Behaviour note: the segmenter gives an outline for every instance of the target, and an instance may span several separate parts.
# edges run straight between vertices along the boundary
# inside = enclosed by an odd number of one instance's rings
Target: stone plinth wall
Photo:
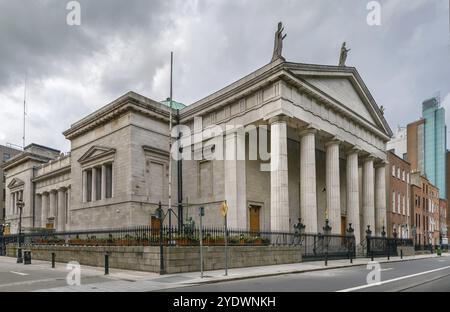
[[[99,247],[59,246],[34,246],[26,250],[31,250],[33,259],[51,261],[51,252],[56,253],[56,262],[63,262],[78,261],[81,265],[98,266],[104,266],[104,255],[108,252],[110,268],[155,272],[159,272],[160,263],[159,252],[159,247]],[[233,246],[228,249],[229,261],[229,268],[234,268],[292,263],[302,262],[300,247],[258,246]],[[164,258],[166,273],[175,273],[200,271],[200,251],[198,247],[164,247]],[[203,247],[204,265],[204,270],[224,269],[225,265],[224,247],[218,246]],[[7,246],[7,256],[16,257],[16,246]]]
[[[414,256],[416,254],[415,249],[414,247],[404,246],[400,246],[398,247],[397,248],[397,255],[400,256],[401,254],[401,250],[403,250],[403,256]]]

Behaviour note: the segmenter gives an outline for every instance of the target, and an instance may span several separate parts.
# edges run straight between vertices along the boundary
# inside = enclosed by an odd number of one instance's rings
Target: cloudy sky
[[[442,104],[447,110],[447,122],[450,126],[450,55],[449,0],[381,0],[381,26],[369,26],[366,20],[368,12],[366,0],[203,0],[128,0],[81,0],[81,26],[69,26],[66,22],[68,12],[66,0],[0,0],[0,144],[13,143],[22,145],[22,114],[24,83],[27,76],[27,143],[34,142],[67,151],[71,147],[61,133],[77,120],[131,90],[157,100],[165,99],[168,95],[169,62],[171,50],[175,53],[174,84],[174,99],[189,104],[223,87],[269,62],[272,54],[274,32],[278,21],[283,21],[287,35],[284,44],[284,55],[288,61],[321,64],[337,64],[341,42],[346,41],[351,49],[346,63],[357,68],[379,105],[384,105],[389,124],[394,129],[420,117],[422,101],[440,92]]]

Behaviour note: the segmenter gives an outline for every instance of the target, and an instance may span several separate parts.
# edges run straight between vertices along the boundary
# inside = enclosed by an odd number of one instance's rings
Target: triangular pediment
[[[109,156],[114,154],[116,150],[114,148],[110,148],[98,146],[92,146],[78,161],[81,163],[85,163],[105,157]]]
[[[11,182],[7,185],[9,189],[11,189],[23,186],[25,184],[22,180],[17,178],[13,178]]]
[[[362,80],[355,68],[343,67],[314,65],[306,66],[290,63],[287,68],[317,95],[330,101],[349,111],[357,117],[362,119],[383,132],[390,137],[392,132],[380,109]]]
[[[352,84],[349,79],[345,78],[314,77],[309,77],[304,79],[305,80],[328,95],[346,106],[350,109],[370,122],[375,125],[376,122],[366,106],[363,100],[357,92]]]

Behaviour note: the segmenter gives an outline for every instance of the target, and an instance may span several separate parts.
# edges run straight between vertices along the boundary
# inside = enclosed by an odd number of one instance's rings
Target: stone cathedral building
[[[6,221],[12,232],[16,232],[19,218],[16,201],[21,198],[25,203],[22,220],[24,229],[41,228],[54,228],[60,231],[122,227],[137,225],[152,225],[157,204],[161,201],[167,211],[168,195],[168,175],[172,174],[172,204],[177,213],[178,177],[182,176],[183,219],[198,217],[198,207],[204,206],[206,212],[204,222],[205,226],[220,226],[224,223],[220,211],[220,204],[226,199],[229,207],[228,227],[256,230],[291,231],[301,217],[307,232],[320,233],[328,217],[333,233],[340,234],[352,223],[358,242],[369,224],[374,233],[379,234],[386,220],[386,144],[392,133],[381,111],[355,67],[305,64],[289,62],[282,57],[274,55],[272,62],[216,92],[188,106],[179,105],[173,112],[174,122],[189,127],[194,134],[194,117],[202,117],[202,129],[216,125],[267,126],[268,136],[263,138],[269,147],[271,159],[250,160],[248,147],[251,134],[231,131],[223,142],[224,154],[235,154],[239,143],[245,144],[246,160],[208,159],[203,155],[198,159],[182,160],[182,175],[169,152],[169,108],[166,103],[158,102],[132,92],[126,94],[73,124],[63,134],[71,143],[70,153],[62,155],[59,151],[33,144],[4,165],[7,186]],[[261,170],[261,165],[275,160],[279,163],[270,170]],[[170,159],[173,163],[172,172],[168,172]],[[200,152],[193,147],[192,154]]]

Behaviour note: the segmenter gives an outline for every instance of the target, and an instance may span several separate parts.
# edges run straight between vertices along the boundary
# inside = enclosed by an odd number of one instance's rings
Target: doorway
[[[341,234],[342,236],[346,235],[346,228],[347,220],[345,216],[341,216]]]
[[[249,213],[250,227],[250,231],[252,232],[259,233],[260,231],[260,216],[261,206],[257,205],[249,205]]]

